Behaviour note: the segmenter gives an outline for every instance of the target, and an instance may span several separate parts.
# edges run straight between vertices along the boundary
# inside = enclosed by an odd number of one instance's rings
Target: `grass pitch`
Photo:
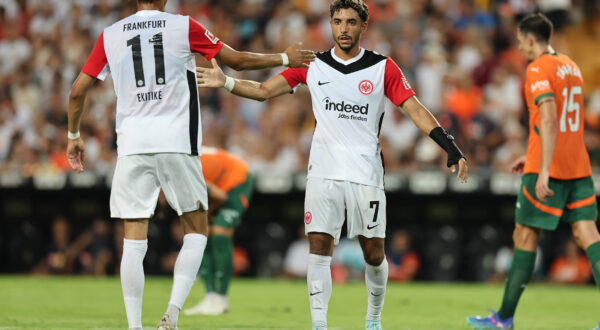
[[[0,329],[127,329],[119,278],[1,276],[0,281]],[[440,284],[432,283],[398,284],[392,283],[388,285],[382,323],[385,329],[469,329],[465,322],[466,315],[486,314],[486,307],[498,307],[504,287],[478,284]],[[245,280],[235,279],[232,284],[230,298],[231,312],[222,316],[180,316],[179,328],[183,330],[190,329],[310,329],[310,319],[305,281],[263,280]],[[600,320],[600,294],[593,286],[581,287],[532,285],[526,290],[517,313],[517,329],[592,329]],[[329,329],[364,329],[364,316],[366,308],[366,291],[363,283],[334,285],[328,316]],[[143,317],[145,329],[154,329],[165,309],[170,295],[171,277],[148,277],[145,282]],[[203,295],[202,286],[197,283],[192,290],[186,306],[195,305]]]

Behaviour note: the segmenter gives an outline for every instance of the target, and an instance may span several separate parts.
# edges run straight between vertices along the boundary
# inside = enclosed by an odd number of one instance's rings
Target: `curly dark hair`
[[[353,9],[356,11],[363,22],[367,22],[369,17],[369,12],[368,7],[363,0],[334,0],[330,6],[330,17],[333,18],[334,13],[342,9]]]

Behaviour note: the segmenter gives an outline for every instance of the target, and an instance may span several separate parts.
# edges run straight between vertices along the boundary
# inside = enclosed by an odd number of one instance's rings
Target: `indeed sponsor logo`
[[[357,114],[359,113],[364,115],[368,114],[369,104],[364,106],[347,103],[343,101],[339,103],[333,102],[328,96],[323,100],[324,104],[325,110],[331,111],[348,112],[348,113],[352,112]]]

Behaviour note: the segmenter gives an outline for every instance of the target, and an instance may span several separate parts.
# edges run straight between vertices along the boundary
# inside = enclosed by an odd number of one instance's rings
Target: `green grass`
[[[127,326],[118,278],[0,276],[0,329],[126,329]],[[382,321],[385,329],[468,329],[465,323],[465,317],[473,314],[486,314],[486,307],[498,307],[503,289],[500,285],[419,283],[415,284],[389,284]],[[230,298],[231,312],[222,316],[180,316],[179,329],[311,329],[305,281],[263,280],[235,280],[232,285]],[[563,287],[540,285],[530,285],[524,295],[517,313],[517,329],[592,329],[600,320],[600,295],[594,287]],[[364,325],[364,316],[366,308],[366,291],[362,283],[335,285],[330,304],[328,321],[331,329],[361,329]],[[164,277],[151,277],[146,280],[144,296],[143,322],[147,330],[154,328],[165,309],[170,293],[171,279]],[[195,285],[188,299],[189,306],[197,303],[203,294],[201,285]]]

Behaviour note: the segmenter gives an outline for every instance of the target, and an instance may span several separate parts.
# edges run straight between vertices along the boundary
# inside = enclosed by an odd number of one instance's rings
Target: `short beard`
[[[342,46],[338,40],[336,39],[335,41],[337,45],[340,49],[346,53],[349,53],[351,49],[353,49],[356,44],[356,42],[354,42],[347,46]]]

